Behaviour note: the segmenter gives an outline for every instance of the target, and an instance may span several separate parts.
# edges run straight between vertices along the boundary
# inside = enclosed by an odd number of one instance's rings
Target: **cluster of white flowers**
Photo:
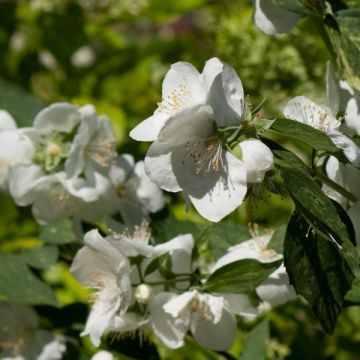
[[[103,238],[96,229],[89,232],[84,237],[85,246],[75,256],[71,269],[72,274],[84,285],[94,289],[92,296],[93,306],[82,335],[89,335],[94,346],[99,346],[101,337],[104,333],[111,332],[124,336],[137,330],[141,332],[152,331],[161,342],[171,348],[183,347],[185,334],[190,331],[196,340],[204,347],[216,350],[225,350],[230,348],[235,338],[236,328],[235,314],[252,318],[264,310],[292,299],[295,295],[283,266],[274,271],[256,290],[258,296],[261,302],[258,306],[254,306],[247,294],[217,293],[205,292],[201,290],[204,278],[197,267],[192,262],[192,253],[194,245],[193,237],[189,234],[180,235],[162,244],[153,245],[148,226],[144,224],[140,227],[136,227],[132,235],[127,233],[110,235]],[[212,273],[224,266],[238,260],[249,258],[268,263],[277,261],[283,257],[267,246],[271,238],[271,234],[251,239],[229,249],[228,253],[218,260],[213,268]]]
[[[246,106],[242,84],[234,69],[215,57],[207,61],[201,74],[189,63],[179,62],[172,65],[164,80],[162,88],[162,100],[152,116],[145,120],[130,132],[130,137],[140,141],[153,141],[145,158],[145,169],[151,180],[165,190],[172,192],[184,191],[186,200],[191,202],[200,214],[208,220],[217,222],[233,211],[242,203],[247,191],[247,183],[262,183],[266,172],[273,167],[273,156],[271,150],[258,139],[247,136],[246,127],[250,113]],[[226,130],[232,130],[231,135],[225,136]]]
[[[61,360],[66,349],[65,340],[62,336],[53,334],[49,331],[39,328],[37,313],[29,306],[4,302],[0,302],[0,359],[9,360]]]
[[[67,217],[90,221],[94,221],[120,212],[125,223],[129,226],[141,220],[151,212],[156,212],[164,206],[164,198],[159,188],[150,182],[143,169],[143,162],[135,163],[131,155],[116,155],[116,143],[110,121],[106,117],[97,115],[92,104],[79,107],[65,103],[56,103],[41,111],[34,120],[33,127],[21,128],[17,129],[15,123],[9,114],[3,110],[0,114],[1,125],[0,132],[0,184],[9,190],[17,205],[22,206],[31,205],[35,218],[41,223],[51,222]]]
[[[351,201],[326,184],[323,185],[324,192],[332,199],[336,201],[346,209],[349,216],[352,221],[355,231],[357,243],[360,244],[360,190],[359,186],[360,178],[360,147],[353,141],[352,136],[360,136],[360,96],[359,92],[351,88],[349,84],[343,80],[337,80],[333,71],[330,63],[328,63],[327,72],[327,101],[330,107],[324,106],[320,106],[303,96],[296,97],[288,102],[283,111],[284,115],[288,118],[311,126],[326,133],[335,145],[341,150],[349,163],[343,163],[333,156],[328,157],[325,161],[325,169],[329,178],[350,192],[356,201]],[[338,114],[342,114],[340,120],[336,119]]]
[[[144,161],[136,162],[131,154],[117,155],[115,138],[108,118],[97,115],[92,104],[80,107],[65,103],[54,104],[43,110],[36,116],[32,127],[18,129],[12,117],[6,111],[0,111],[0,186],[10,192],[18,206],[32,206],[33,214],[40,224],[65,218],[93,222],[100,220],[112,228],[104,238],[96,228],[85,234],[83,246],[72,261],[71,272],[80,283],[92,289],[92,307],[82,335],[89,335],[92,343],[98,347],[104,334],[113,333],[123,336],[136,332],[141,334],[150,331],[167,347],[176,348],[183,346],[186,334],[190,332],[201,346],[216,350],[227,350],[232,346],[236,333],[236,315],[252,319],[267,309],[295,298],[284,265],[278,265],[283,256],[269,247],[272,234],[257,235],[228,249],[227,253],[210,266],[206,275],[200,267],[193,250],[195,244],[191,234],[182,234],[159,245],[152,236],[148,226],[149,214],[159,211],[166,203],[161,189],[171,192],[183,191],[188,206],[191,202],[198,212],[209,221],[218,222],[242,204],[250,184],[261,184],[274,165],[273,153],[257,136],[255,111],[245,99],[242,84],[234,69],[216,58],[208,59],[201,74],[190,63],[180,62],[172,65],[163,82],[162,99],[153,115],[142,122],[131,131],[130,136],[138,141],[152,141]],[[290,100],[282,112],[286,117],[323,131],[344,154],[345,166],[334,157],[327,158],[324,165],[330,179],[359,196],[360,150],[351,136],[360,135],[359,96],[346,82],[337,82],[329,68],[328,82],[329,104],[331,108],[319,106],[302,95]],[[251,294],[226,292],[217,294],[206,289],[206,280],[229,264],[245,259],[253,259],[259,262],[278,266]],[[37,324],[31,312],[23,317],[31,319],[23,324],[33,329],[28,339],[16,334],[24,343],[30,342],[40,360],[61,358],[63,344],[56,338],[40,352]],[[345,207],[354,223],[357,235],[360,240],[360,200],[351,202],[324,185],[324,192]],[[265,18],[267,2],[256,1],[258,7],[255,19]],[[98,352],[92,359],[113,359],[112,353]],[[12,353],[22,359],[23,342]],[[42,354],[55,347],[53,358]],[[347,111],[341,122],[337,117],[341,111]],[[113,215],[119,214],[124,224],[119,224]],[[3,336],[16,335],[0,333],[0,346]],[[11,338],[8,343],[18,346]]]

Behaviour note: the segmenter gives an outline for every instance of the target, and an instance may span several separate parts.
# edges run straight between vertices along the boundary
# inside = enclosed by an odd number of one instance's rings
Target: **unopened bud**
[[[135,291],[135,297],[139,304],[147,304],[150,300],[152,298],[153,292],[152,287],[146,284],[141,284],[139,285],[138,285]]]

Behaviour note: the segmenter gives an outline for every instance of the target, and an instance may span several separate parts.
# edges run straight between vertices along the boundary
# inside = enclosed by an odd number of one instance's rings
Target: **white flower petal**
[[[94,284],[94,277],[96,273],[100,273],[113,272],[115,268],[109,264],[106,257],[101,253],[87,246],[83,246],[77,253],[74,258],[70,268],[71,273],[79,282],[88,287],[92,287]]]
[[[35,129],[41,133],[62,132],[68,133],[72,131],[77,124],[79,123],[80,119],[79,115],[77,113],[77,107],[73,105],[66,103],[55,103],[46,108],[39,112],[34,121],[34,125]]]
[[[40,166],[36,165],[25,165],[19,164],[12,168],[11,174],[9,180],[9,184],[10,192],[14,199],[17,205],[21,206],[25,206],[31,204],[34,200],[36,196],[36,191],[33,190],[39,185],[47,181],[48,177],[46,177],[43,171]]]
[[[113,164],[110,168],[108,174],[113,184],[115,185],[124,183],[129,175],[132,171],[134,167],[135,163],[133,156],[129,154],[123,154],[118,157],[115,160]]]
[[[198,322],[196,327],[196,331],[193,333],[194,337],[201,346],[217,351],[221,351],[230,349],[235,339],[236,329],[236,321],[234,317],[229,313],[227,311],[223,311],[220,321],[215,324],[209,321],[200,318]]]
[[[242,153],[242,160],[245,166],[247,173],[247,182],[254,183],[260,183],[264,180],[265,172],[273,168],[273,155],[270,149],[264,144],[260,141],[255,139],[249,139],[239,143]]]
[[[150,313],[150,320],[151,327],[154,333],[160,341],[168,347],[174,349],[178,348],[184,345],[184,341],[183,339],[186,333],[187,329],[181,321],[175,318],[169,314],[165,312],[163,306],[171,299],[176,295],[169,293],[161,293],[156,295],[149,307]]]
[[[185,235],[180,235],[176,237],[171,240],[159,245],[155,245],[155,252],[160,255],[160,254],[169,253],[171,257],[172,261],[172,272],[177,273],[191,273],[191,256],[194,245],[194,240],[192,234],[187,234]]]
[[[330,156],[326,163],[326,172],[329,178],[334,181],[341,186],[344,186],[345,179],[344,178],[345,166],[341,163],[334,156]],[[336,201],[345,208],[346,208],[348,201],[345,197],[340,194],[330,187],[323,183],[322,189],[327,196],[332,199]]]
[[[201,180],[201,177],[194,178],[194,163],[189,152],[188,147],[191,142],[195,143],[204,139],[211,135],[213,130],[212,109],[206,105],[201,105],[190,108],[186,108],[170,119],[168,121],[160,133],[158,141],[156,141],[151,145],[145,158],[145,167],[148,177],[163,189],[169,191],[176,192],[187,186],[187,184],[193,184],[195,180]]]
[[[157,140],[159,134],[166,121],[169,119],[169,114],[161,112],[157,109],[154,114],[143,121],[130,131],[129,136],[135,140],[140,141],[153,141]]]
[[[160,132],[158,140],[161,142],[171,142],[174,146],[184,144],[189,141],[194,141],[206,138],[213,133],[213,110],[209,105],[203,104],[199,104],[191,107],[186,107],[170,118]]]
[[[84,336],[89,335],[91,341],[94,346],[98,347],[101,341],[101,337],[104,333],[108,329],[112,319],[117,311],[120,303],[119,299],[114,299],[113,303],[109,306],[103,307],[103,304],[97,302],[93,305],[89,316],[86,323],[84,331],[79,335]]]
[[[344,134],[343,134],[338,131],[334,130],[330,132],[329,131],[328,135],[332,141],[336,146],[344,151],[344,154],[349,161],[354,165],[358,167],[360,167],[360,148],[348,137]]]
[[[244,93],[242,84],[240,79],[233,68],[222,62],[222,71],[214,78],[209,91],[208,98],[208,102],[212,107],[216,123],[220,126],[230,126],[239,124],[243,113],[244,105]]]
[[[185,62],[179,62],[172,65],[163,82],[162,91],[162,95],[163,99],[158,108],[151,117],[148,118],[139,124],[130,132],[130,136],[134,139],[140,141],[153,141],[157,140],[159,133],[169,118],[177,112],[188,106],[193,106],[194,104],[204,102],[206,98],[206,92],[201,81],[199,72],[190,64]]]
[[[186,189],[188,195],[193,205],[202,216],[211,221],[218,222],[237,208],[242,202],[247,192],[246,171],[244,165],[229,152],[225,152],[226,168],[221,170],[220,168],[218,172],[209,172],[204,178],[201,187]]]
[[[12,116],[5,110],[0,110],[0,132],[4,131],[5,130],[13,130],[17,128],[17,126],[16,122]]]
[[[288,276],[284,264],[276,270],[261,284],[256,288],[256,292],[262,300],[267,302],[274,306],[282,304],[296,297],[295,289],[290,285]]]
[[[197,297],[198,293],[196,290],[191,290],[193,291],[188,291],[180,295],[173,297],[163,305],[163,308],[165,312],[169,314],[175,318],[178,318],[183,311],[190,305],[193,299]],[[182,317],[185,323],[188,324],[190,319],[190,313],[187,314],[182,314],[187,316],[187,318],[186,319],[184,315]]]
[[[339,127],[341,123],[336,119],[329,109],[323,106],[319,106],[309,99],[304,96],[297,96],[289,101],[283,110],[284,115],[288,118],[305,124],[313,127],[326,133],[335,130]]]
[[[143,160],[136,163],[134,170],[135,175],[139,178],[139,185],[136,192],[138,197],[141,201],[142,205],[150,212],[156,212],[163,208],[165,204],[165,199],[163,194],[159,187],[152,182],[145,172],[144,164]]]
[[[290,31],[301,17],[301,16],[295,13],[285,10],[278,6],[274,4],[269,0],[255,0],[255,9],[254,20],[257,27],[267,34],[272,35],[280,33],[285,33]]]
[[[119,251],[108,241],[102,237],[97,229],[95,229],[86,233],[84,237],[84,243],[90,247],[90,248],[99,253],[108,264],[113,267],[114,272],[118,271],[120,268],[124,268],[124,264],[126,267],[128,264],[127,258]]]
[[[235,315],[239,315],[245,318],[252,319],[256,317],[259,313],[258,309],[253,306],[248,296],[244,294],[235,294],[225,293],[220,295],[226,300],[226,307],[231,313]]]
[[[356,134],[356,135],[360,135],[360,94],[358,91],[357,93],[357,97],[356,97],[349,99],[346,105],[345,110],[345,120],[344,120],[346,127]]]

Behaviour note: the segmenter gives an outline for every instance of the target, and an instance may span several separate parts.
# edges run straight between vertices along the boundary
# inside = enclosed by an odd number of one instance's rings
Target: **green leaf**
[[[360,276],[356,276],[352,284],[351,290],[346,294],[345,300],[348,302],[352,305],[360,305]]]
[[[39,247],[24,251],[20,254],[25,263],[36,269],[44,269],[56,263],[58,256],[58,248],[55,246],[42,246],[44,247]]]
[[[319,229],[311,223],[298,212],[295,212],[290,221],[287,230],[284,247],[284,260],[290,282],[295,288],[297,293],[303,296],[308,302],[311,308],[327,333],[331,334],[335,327],[337,318],[342,310],[346,293],[350,290],[355,271],[352,259],[348,257],[349,252],[355,252],[356,251],[349,241],[343,243],[341,249],[332,242],[328,241],[322,234],[322,229]]]
[[[305,216],[311,215],[311,219],[314,219],[315,225],[328,235],[328,239],[333,242],[340,244],[347,241],[350,242],[347,228],[341,220],[334,205],[328,197],[323,192],[318,184],[307,174],[289,165],[281,167],[281,174],[284,181],[284,184],[295,203],[297,209],[302,211]]]
[[[291,165],[293,167],[305,174],[310,174],[308,173],[312,170],[310,168],[305,165],[305,164],[298,156],[291,152],[286,150],[273,150],[274,155],[279,159],[283,160],[285,166]]]
[[[360,9],[349,9],[347,10],[343,10],[336,13],[336,18],[339,28],[339,32],[333,31],[333,44],[337,55],[338,61],[342,75],[352,86],[358,90],[360,90]]]
[[[0,254],[0,294],[5,297],[10,301],[27,304],[36,305],[48,305],[57,306],[57,302],[53,293],[50,287],[33,274],[26,264],[21,254],[20,255]]]
[[[204,237],[207,241],[213,256],[216,260],[225,254],[230,246],[236,245],[246,240],[251,239],[251,235],[247,226],[239,224],[229,223],[218,223],[210,226],[204,233]]]
[[[272,132],[276,134],[284,136],[284,137],[300,141],[310,146],[314,149],[320,151],[325,151],[331,153],[339,153],[340,151],[333,143],[330,139],[325,133],[310,126],[296,121],[284,118],[276,119],[276,120],[268,131]]]
[[[240,355],[238,359],[241,360],[267,360],[267,346],[266,342],[270,337],[270,329],[268,320],[265,319],[258,324],[257,324],[247,336],[245,340],[244,348]]]
[[[49,244],[59,245],[66,244],[78,241],[74,233],[73,228],[72,222],[67,219],[66,220],[62,220],[52,224],[46,225],[41,228],[41,232],[39,238],[45,242]]]
[[[7,82],[0,80],[0,108],[8,111],[15,119],[19,127],[31,126],[36,115],[44,106],[43,105],[38,98],[29,94],[17,86]]]
[[[146,276],[152,273],[160,268],[161,266],[169,256],[169,254],[167,253],[165,253],[154,259],[149,263],[145,270],[144,275],[145,276]]]
[[[209,277],[204,285],[204,290],[214,292],[245,293],[252,291],[260,284],[274,271],[279,267],[283,260],[281,260],[270,263],[262,263],[253,259],[242,259],[226,265],[218,269],[213,273]]]

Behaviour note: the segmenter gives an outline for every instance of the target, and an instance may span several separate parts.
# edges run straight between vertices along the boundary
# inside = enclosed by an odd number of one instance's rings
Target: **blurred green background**
[[[302,94],[320,102],[325,100],[325,69],[328,56],[326,49],[309,22],[303,19],[291,34],[270,37],[260,32],[252,23],[253,10],[251,0],[118,0],[36,0],[22,1],[0,0],[0,106],[12,111],[21,126],[30,125],[33,119],[34,107],[59,101],[69,101],[78,104],[93,103],[99,113],[108,115],[112,120],[116,133],[120,152],[131,152],[138,159],[142,159],[148,145],[132,141],[128,136],[129,130],[152,113],[161,97],[161,83],[171,64],[178,61],[189,61],[201,71],[206,59],[216,56],[234,67],[242,80],[245,91],[254,105],[266,98],[262,115],[271,117],[279,113],[286,101],[294,96]],[[265,320],[257,324],[243,323],[231,355],[242,360],[262,360],[261,355],[246,351],[239,356],[246,338],[260,348],[265,346],[266,359],[324,359],[353,360],[360,359],[360,312],[358,308],[347,308],[340,318],[334,336],[326,336],[303,302],[297,301],[268,313]],[[88,359],[93,350],[87,340],[79,340],[78,335],[87,314],[86,293],[72,278],[67,269],[78,245],[67,244],[60,246],[60,261],[43,272],[38,272],[53,288],[62,309],[43,306],[37,307],[45,327],[57,329],[71,338],[67,359]],[[17,208],[6,193],[0,193],[0,252],[15,253],[25,249],[41,246],[38,227],[32,219],[29,208]],[[185,349],[169,351],[156,343],[157,349],[146,341],[141,348],[136,338],[108,343],[108,348],[118,350],[118,358],[161,359],[215,359],[227,356],[202,350],[190,339]],[[268,202],[260,199],[253,207],[252,218],[240,214],[244,224],[251,220],[265,226],[283,224],[291,212],[291,205],[278,198],[271,199],[272,209],[270,213]],[[172,211],[180,218],[191,218],[195,214],[183,215],[183,205],[174,204]],[[38,100],[27,97],[22,91],[35,96]]]

